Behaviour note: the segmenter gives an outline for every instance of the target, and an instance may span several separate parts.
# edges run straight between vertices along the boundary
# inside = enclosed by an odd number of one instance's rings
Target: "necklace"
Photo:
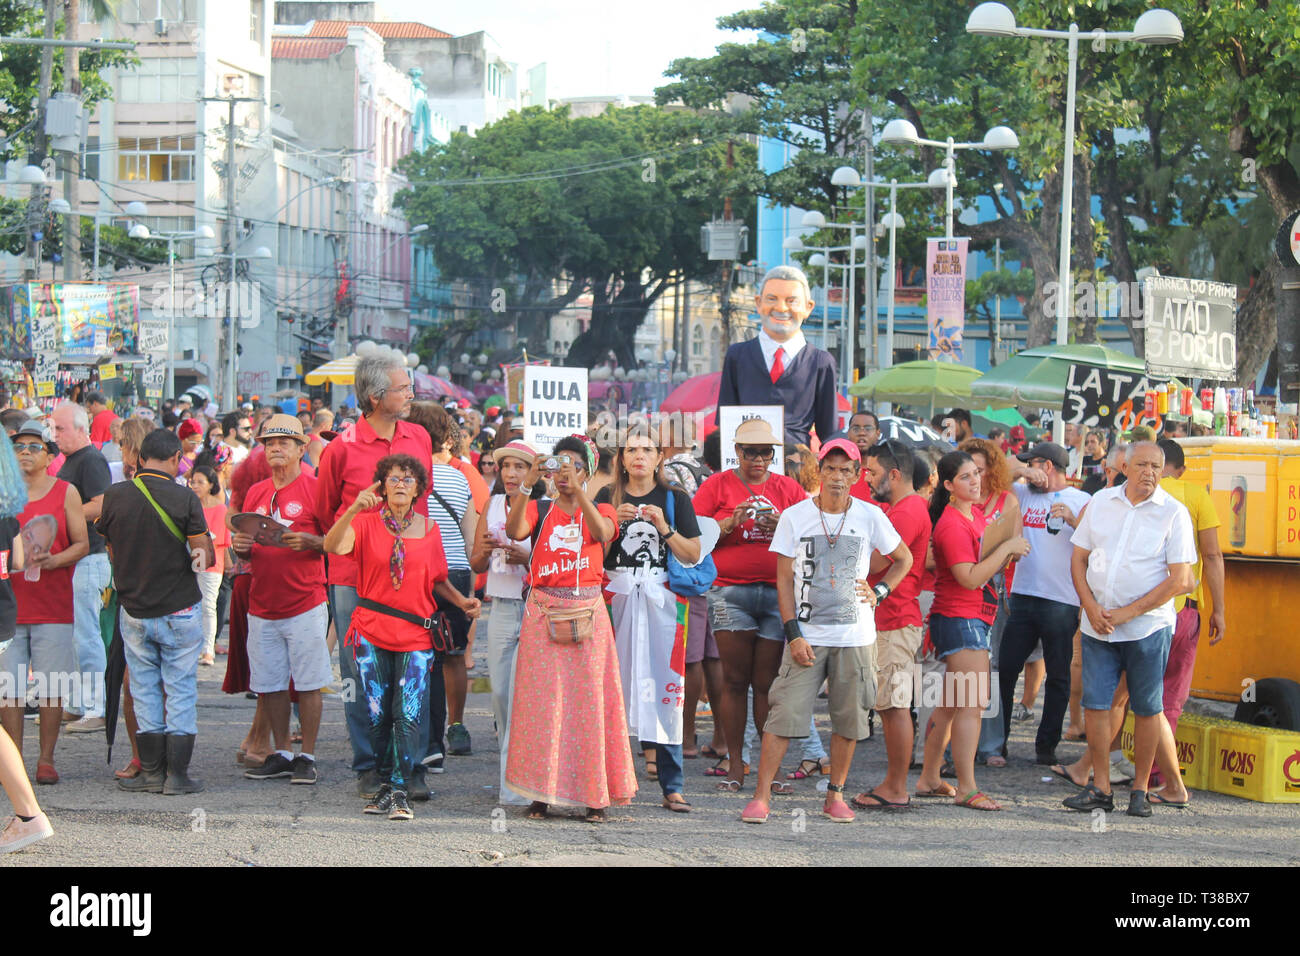
[[[833,536],[826,522],[825,513],[822,509],[819,496],[818,505],[819,520],[829,547],[829,583],[832,593],[836,586],[836,571],[835,554],[838,541],[842,535],[849,509],[847,508],[841,514],[840,521]]]

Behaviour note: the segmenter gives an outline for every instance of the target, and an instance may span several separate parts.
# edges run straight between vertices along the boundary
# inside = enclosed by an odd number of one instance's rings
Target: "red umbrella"
[[[718,402],[721,371],[690,377],[671,392],[660,406],[662,412],[692,412],[714,408]]]

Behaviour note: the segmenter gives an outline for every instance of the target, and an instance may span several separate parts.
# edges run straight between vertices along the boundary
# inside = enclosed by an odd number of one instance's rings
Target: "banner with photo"
[[[969,238],[929,238],[927,242],[926,268],[928,353],[931,360],[963,362],[963,353],[965,287]]]

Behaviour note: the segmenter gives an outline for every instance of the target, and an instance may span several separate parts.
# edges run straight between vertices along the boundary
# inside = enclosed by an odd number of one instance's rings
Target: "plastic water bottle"
[[[1056,535],[1061,531],[1065,523],[1063,517],[1051,515],[1049,505],[1049,515],[1046,522],[1046,529],[1049,534]],[[1052,495],[1052,505],[1056,504],[1060,499],[1060,492],[1054,492]]]

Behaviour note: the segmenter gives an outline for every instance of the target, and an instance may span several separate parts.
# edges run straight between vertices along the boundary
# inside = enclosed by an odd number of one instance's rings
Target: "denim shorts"
[[[1164,679],[1173,629],[1165,627],[1139,640],[1112,642],[1102,641],[1085,634],[1082,638],[1082,706],[1087,710],[1110,710],[1121,671],[1126,675],[1130,708],[1136,716],[1148,717],[1161,713],[1163,709]]]
[[[954,653],[963,650],[990,650],[990,625],[979,618],[954,618],[932,613],[929,620],[931,641],[935,647],[936,659],[941,660]]]
[[[712,587],[707,594],[709,621],[713,631],[757,631],[760,638],[777,641],[784,641],[784,629],[778,606],[777,592],[774,585],[765,583],[746,584]]]

